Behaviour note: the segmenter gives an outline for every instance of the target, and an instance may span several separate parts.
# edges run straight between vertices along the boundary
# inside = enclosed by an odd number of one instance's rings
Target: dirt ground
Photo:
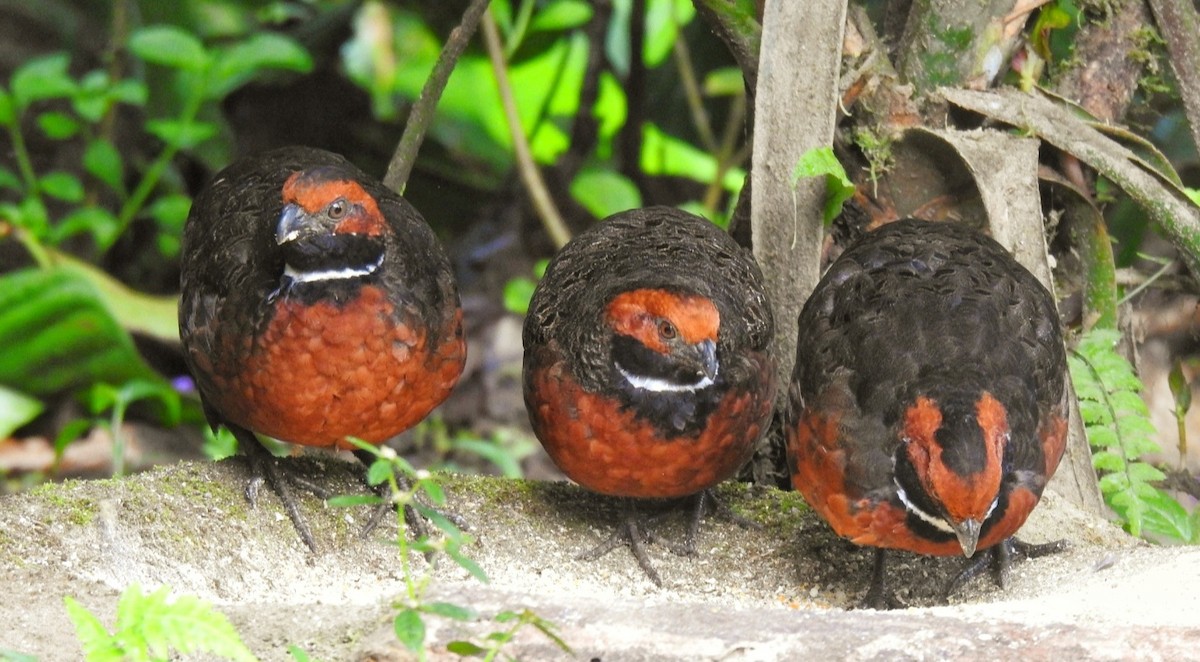
[[[896,555],[894,582],[910,608],[888,612],[848,609],[860,600],[869,580],[872,554],[837,538],[794,494],[729,484],[721,492],[734,509],[764,526],[748,530],[720,520],[705,521],[696,557],[678,557],[659,545],[649,546],[651,560],[665,581],[662,589],[649,582],[624,547],[592,563],[574,556],[607,537],[622,507],[567,484],[446,476],[449,509],[466,518],[477,541],[468,551],[491,578],[485,586],[445,559],[432,568],[430,598],[470,606],[484,616],[528,608],[552,623],[573,652],[564,654],[531,627],[522,631],[504,653],[526,660],[626,660],[943,659],[1200,659],[1200,549],[1141,545],[1108,523],[1082,514],[1049,493],[1021,534],[1029,542],[1068,538],[1070,551],[1017,564],[1004,591],[985,577],[973,581],[942,605],[937,593],[963,561]],[[229,616],[250,648],[263,660],[290,660],[288,645],[297,645],[319,660],[411,660],[396,642],[389,618],[404,587],[391,527],[364,541],[357,536],[367,508],[329,508],[312,496],[303,503],[321,548],[316,556],[306,552],[274,497],[266,493],[256,510],[248,507],[240,493],[248,472],[237,458],[219,464],[182,462],[122,480],[70,482],[0,499],[0,583],[7,593],[0,606],[0,651],[28,653],[44,661],[82,659],[62,600],[71,595],[111,625],[119,592],[132,583],[200,596]],[[444,644],[470,636],[476,641],[504,626],[485,618],[466,624],[430,617],[431,659],[455,659]],[[361,493],[355,466],[332,458],[292,462],[339,493]],[[682,534],[684,516],[667,510],[657,529],[670,539]],[[413,557],[418,572],[430,569],[421,557]]]

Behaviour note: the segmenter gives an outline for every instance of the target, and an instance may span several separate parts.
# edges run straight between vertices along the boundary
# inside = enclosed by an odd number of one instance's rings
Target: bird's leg
[[[245,489],[245,495],[252,507],[256,507],[259,488],[265,479],[276,492],[301,539],[312,552],[317,552],[315,539],[300,510],[291,488],[292,484],[312,492],[322,499],[330,497],[327,491],[311,482],[288,474],[279,467],[276,459],[253,433],[237,425],[226,425],[237,440],[247,459],[253,474]]]
[[[859,608],[880,610],[904,608],[908,607],[895,595],[893,590],[888,586],[886,579],[886,560],[888,551],[883,548],[876,548],[871,585]]]
[[[697,538],[701,522],[705,515],[711,514],[744,528],[751,529],[762,529],[761,525],[736,513],[722,500],[717,496],[715,490],[711,489],[703,490],[692,497],[689,525],[682,545],[672,544],[662,540],[650,533],[651,541],[661,543],[674,553],[683,556],[695,556],[697,552]]]
[[[949,581],[943,593],[943,598],[946,599],[969,581],[990,567],[996,585],[1002,590],[1006,588],[1009,569],[1013,563],[1025,558],[1036,558],[1064,551],[1070,546],[1065,539],[1042,544],[1033,544],[1022,541],[1013,536],[994,546],[968,563],[964,568]]]
[[[663,586],[660,576],[650,563],[649,559],[645,551],[643,543],[651,541],[651,537],[644,528],[636,509],[635,503],[631,498],[625,501],[625,511],[622,521],[608,539],[591,549],[580,554],[576,558],[583,560],[595,560],[602,557],[624,543],[628,544],[638,564],[650,580],[658,587]]]
[[[385,515],[393,511],[396,505],[388,483],[385,482],[375,486],[368,485],[382,500],[372,513],[360,533],[361,538],[369,536],[380,523]],[[414,539],[428,536],[430,532],[425,519],[410,503],[403,506],[406,525],[413,533]],[[421,506],[440,515],[462,530],[468,528],[465,520],[457,514],[443,512],[424,502],[420,502]],[[365,467],[362,479],[366,483],[367,471],[376,458],[372,453],[359,449],[352,452]],[[396,472],[395,477],[400,490],[406,492],[411,490],[412,485],[407,476]],[[413,500],[419,499],[414,493]]]

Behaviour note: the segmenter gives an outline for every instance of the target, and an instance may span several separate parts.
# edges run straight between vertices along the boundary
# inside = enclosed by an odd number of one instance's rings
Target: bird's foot
[[[576,558],[583,560],[595,560],[604,556],[619,546],[628,544],[638,564],[650,580],[660,589],[663,585],[660,576],[650,563],[643,544],[653,542],[659,538],[650,533],[644,522],[630,507],[629,511],[613,533],[605,541],[591,549],[579,554]]]
[[[957,574],[949,581],[943,593],[943,598],[946,599],[969,581],[990,568],[996,585],[1003,590],[1007,587],[1007,581],[1010,567],[1012,563],[1028,558],[1036,558],[1064,551],[1069,548],[1069,544],[1065,539],[1042,544],[1031,544],[1020,540],[1013,536],[994,546],[972,560]]]
[[[264,481],[269,483],[280,499],[286,512],[291,520],[303,543],[313,552],[317,552],[317,546],[310,528],[300,511],[298,503],[292,487],[309,492],[323,500],[328,499],[332,494],[320,485],[285,470],[279,462],[255,436],[247,430],[230,426],[242,449],[250,466],[252,476],[245,488],[245,495],[252,508],[256,508],[260,489]]]
[[[886,563],[887,549],[876,548],[871,586],[857,608],[864,609],[887,610],[908,608],[906,604],[898,598],[886,578]]]

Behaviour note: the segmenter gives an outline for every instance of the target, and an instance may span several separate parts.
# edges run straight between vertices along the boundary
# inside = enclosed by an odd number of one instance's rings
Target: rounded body
[[[567,476],[591,490],[612,496],[675,498],[700,492],[733,475],[750,456],[755,442],[766,429],[773,406],[774,363],[768,352],[774,326],[758,269],[747,252],[707,220],[670,208],[657,207],[616,214],[573,239],[553,260],[534,294],[524,329],[524,395],[533,430],[553,460]]]
[[[1053,296],[994,240],[956,224],[901,220],[874,231],[844,253],[828,270],[801,311],[796,364],[790,390],[786,432],[794,486],[839,534],[859,544],[938,555],[967,554],[993,546],[1014,534],[1037,503],[1065,448],[1068,415],[1065,352]]]
[[[195,201],[185,227],[181,270],[180,332],[185,354],[212,423],[227,422],[294,444],[348,447],[347,435],[378,444],[417,423],[449,395],[463,368],[465,353],[458,296],[447,257],[426,223],[408,203],[362,173],[341,157],[321,150],[293,147],[240,160],[219,173]],[[283,228],[292,228],[284,193],[302,172],[315,182],[310,188],[328,187],[336,200],[339,185],[360,195],[375,225],[343,225],[326,235],[316,235],[310,255],[288,258],[289,242],[299,231],[283,236]],[[339,266],[337,260],[355,258],[367,241],[381,253],[369,271]],[[309,280],[296,273],[293,261],[308,270]],[[299,201],[314,196],[309,189],[297,189]]]

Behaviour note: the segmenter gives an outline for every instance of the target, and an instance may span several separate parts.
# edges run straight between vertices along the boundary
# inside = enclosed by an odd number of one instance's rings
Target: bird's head
[[[362,185],[336,166],[324,166],[296,172],[285,183],[282,193],[283,208],[276,225],[275,240],[286,260],[285,274],[296,283],[353,279],[373,274],[382,264],[385,248],[384,234],[388,226],[375,199]]]
[[[975,553],[983,525],[998,505],[1003,472],[1004,454],[1010,435],[1005,406],[984,390],[978,397],[951,395],[936,399],[926,395],[919,396],[904,410],[900,431],[902,442],[894,458],[898,494],[907,510],[937,529],[956,536],[965,556],[970,557]]]
[[[628,384],[638,390],[656,392],[694,392],[714,385],[720,367],[717,346],[720,318],[716,305],[706,297],[658,289],[639,289],[622,293],[613,298],[605,308],[604,320],[612,333],[612,358],[616,369]]]

